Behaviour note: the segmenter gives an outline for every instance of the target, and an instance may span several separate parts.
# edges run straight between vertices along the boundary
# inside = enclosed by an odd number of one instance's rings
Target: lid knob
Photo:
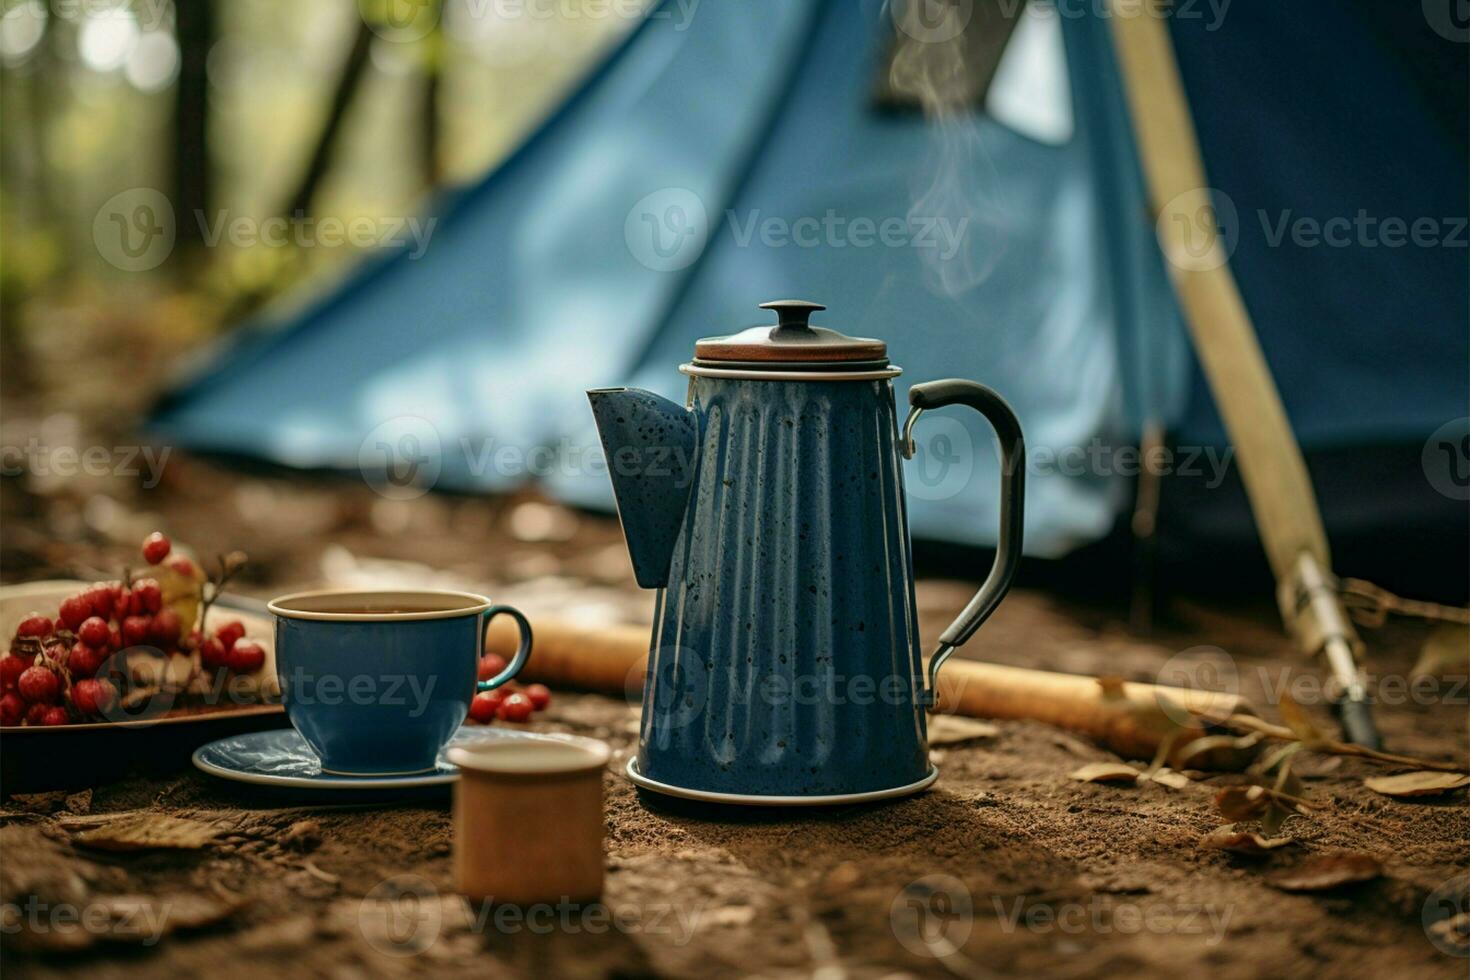
[[[797,331],[810,331],[809,318],[812,313],[827,309],[824,305],[808,301],[787,299],[771,301],[760,304],[760,308],[776,311],[778,318],[778,324],[776,331],[792,330]]]
[[[695,345],[695,362],[758,362],[766,370],[816,370],[811,365],[848,366],[864,362],[868,370],[887,366],[886,344],[879,340],[849,336],[824,326],[808,323],[811,313],[826,309],[822,304],[796,299],[782,299],[759,304],[762,309],[776,311],[778,324],[753,326],[734,334],[700,339]]]

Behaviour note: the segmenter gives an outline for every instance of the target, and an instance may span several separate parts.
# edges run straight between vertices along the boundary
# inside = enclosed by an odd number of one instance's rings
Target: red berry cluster
[[[493,690],[475,694],[469,709],[469,720],[487,725],[495,720],[520,723],[528,721],[533,712],[543,710],[550,704],[551,692],[543,684],[531,684],[521,688],[513,680]],[[494,653],[487,653],[479,661],[478,680],[488,680],[503,672],[507,665],[504,658]]]
[[[0,659],[0,725],[57,726],[102,715],[116,702],[117,690],[109,679],[93,677],[107,655],[79,638],[61,623],[39,614],[31,614],[18,625],[8,653]],[[89,613],[82,621],[88,623],[103,621]],[[94,627],[88,631],[96,639]]]
[[[152,577],[98,582],[62,600],[55,619],[34,612],[19,623],[7,654],[0,657],[0,725],[60,725],[104,715],[119,696],[113,680],[97,675],[110,656],[128,648],[147,645],[171,655],[188,656],[190,650],[199,649],[205,667],[223,667],[238,673],[250,673],[262,668],[266,655],[259,644],[243,639],[244,626],[237,621],[224,624],[205,640],[196,629],[185,636],[179,613],[165,603],[160,581]],[[151,565],[163,565],[172,573],[191,581],[201,577],[196,565],[182,554],[170,557],[171,541],[156,531],[142,542],[142,556]]]
[[[265,650],[260,644],[244,638],[245,627],[239,620],[232,620],[221,625],[207,636],[198,629],[190,633],[190,644],[200,652],[200,662],[205,669],[216,670],[225,669],[238,674],[249,674],[258,670],[265,664]]]

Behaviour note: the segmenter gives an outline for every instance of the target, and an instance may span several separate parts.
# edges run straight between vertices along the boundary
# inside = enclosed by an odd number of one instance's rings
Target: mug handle
[[[909,390],[910,412],[902,428],[899,450],[905,458],[912,458],[916,450],[911,435],[913,426],[923,411],[960,403],[979,412],[986,418],[998,436],[1001,454],[1000,526],[993,565],[981,588],[957,618],[940,636],[939,644],[930,660],[924,703],[932,709],[938,704],[938,671],[955,649],[966,642],[991,614],[1004,597],[1019,566],[1022,550],[1025,464],[1025,450],[1022,430],[1014,412],[1000,395],[984,385],[962,379],[946,379],[914,385]]]
[[[517,676],[528,660],[532,648],[533,636],[529,622],[519,610],[507,605],[493,605],[481,613],[479,626],[482,649],[484,641],[485,630],[490,620],[502,613],[511,616],[517,623],[521,640],[513,658],[506,668],[496,676],[486,681],[477,681],[475,689],[477,693],[495,689]]]

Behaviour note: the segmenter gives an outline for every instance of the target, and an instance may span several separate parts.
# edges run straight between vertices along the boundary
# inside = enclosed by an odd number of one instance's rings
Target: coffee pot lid
[[[824,310],[824,305],[802,300],[777,300],[760,304],[760,308],[776,311],[778,324],[757,326],[730,335],[700,339],[695,346],[695,365],[716,364],[726,368],[742,364],[768,371],[786,369],[811,371],[825,364],[834,368],[851,369],[860,366],[878,368],[887,365],[886,344],[880,340],[850,336],[828,328],[809,325],[808,320],[813,312]]]

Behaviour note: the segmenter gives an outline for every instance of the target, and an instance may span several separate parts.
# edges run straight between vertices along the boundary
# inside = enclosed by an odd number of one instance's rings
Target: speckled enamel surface
[[[657,588],[666,585],[671,555],[682,526],[691,485],[697,435],[695,416],[686,408],[656,394],[637,388],[591,390],[587,393],[596,422],[636,578],[643,588]]]
[[[639,769],[652,780],[697,790],[764,795],[816,795],[860,793],[913,783],[928,773],[909,549],[892,388],[888,381],[780,382],[693,378],[689,401],[698,424],[699,448],[691,493],[658,606],[640,739]]]

